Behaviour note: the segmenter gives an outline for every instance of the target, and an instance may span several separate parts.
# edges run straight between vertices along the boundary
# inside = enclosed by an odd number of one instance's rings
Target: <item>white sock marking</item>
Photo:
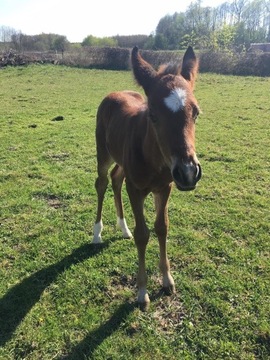
[[[117,219],[117,225],[122,231],[123,237],[126,238],[132,238],[132,234],[127,225],[125,218],[121,219],[118,216]]]
[[[145,304],[150,302],[149,296],[145,287],[141,288],[140,288],[138,292],[138,296],[137,299],[138,303]]]
[[[92,242],[93,243],[95,244],[102,243],[102,241],[101,234],[103,229],[103,225],[102,220],[100,222],[95,224],[94,227],[94,236]]]
[[[169,96],[164,99],[164,102],[167,107],[174,113],[184,108],[186,101],[186,99],[187,95],[186,90],[178,88],[177,89],[173,89],[170,93]]]

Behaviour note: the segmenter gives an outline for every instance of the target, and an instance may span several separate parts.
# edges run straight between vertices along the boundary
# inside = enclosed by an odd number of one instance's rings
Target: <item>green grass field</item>
[[[269,221],[270,164],[269,159],[270,137],[269,125],[270,103],[270,78],[237,77],[203,74],[199,76],[196,88],[196,96],[203,112],[197,124],[197,154],[203,169],[203,177],[196,191],[188,193],[173,190],[169,205],[170,227],[168,249],[177,293],[169,298],[159,293],[158,246],[153,230],[154,212],[151,196],[146,203],[146,214],[151,233],[147,254],[151,306],[147,313],[140,312],[135,303],[136,291],[137,252],[133,240],[124,240],[115,226],[116,218],[111,187],[108,191],[104,206],[104,244],[100,247],[91,245],[96,201],[94,183],[96,175],[95,142],[94,135],[96,110],[103,97],[110,91],[137,88],[130,72],[86,70],[49,66],[31,66],[19,68],[6,68],[0,70],[0,282],[0,360],[43,359],[99,359],[139,359],[143,360],[176,359],[270,359],[270,294]],[[132,230],[134,223],[127,197],[124,190],[126,218]],[[63,116],[63,121],[52,121],[56,116]]]

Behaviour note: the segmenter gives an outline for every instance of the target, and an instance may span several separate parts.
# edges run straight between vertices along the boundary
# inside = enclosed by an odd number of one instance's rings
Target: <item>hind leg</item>
[[[98,200],[97,213],[94,228],[94,232],[93,243],[101,243],[102,241],[101,237],[101,233],[103,229],[102,216],[102,211],[104,196],[107,188],[108,182],[107,174],[108,170],[106,169],[105,168],[102,172],[101,169],[95,183],[96,192],[97,190]]]
[[[97,139],[97,168],[98,176],[95,183],[95,186],[98,198],[98,201],[96,217],[94,228],[94,235],[92,243],[101,243],[102,241],[101,234],[103,229],[102,216],[102,212],[104,196],[107,188],[108,182],[108,171],[113,162],[113,160],[107,150],[105,145]]]
[[[124,178],[124,173],[122,167],[116,164],[112,171],[111,172],[112,186],[114,194],[114,197],[117,215],[117,225],[122,231],[123,237],[126,238],[130,238],[133,236],[132,235],[126,223],[124,216],[123,206],[122,199],[121,191]]]

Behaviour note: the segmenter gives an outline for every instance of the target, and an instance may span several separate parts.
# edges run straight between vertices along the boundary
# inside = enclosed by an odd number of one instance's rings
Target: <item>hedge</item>
[[[13,66],[20,65],[26,65],[30,63],[46,63],[61,64],[69,66],[88,68],[95,68],[113,70],[130,70],[130,49],[125,48],[103,47],[105,48],[95,47],[87,47],[62,54],[52,53],[44,53],[30,52],[18,54],[12,51],[0,55],[0,67],[11,65]],[[211,72],[223,74],[258,76],[270,76],[270,53],[256,52],[246,52],[242,53],[206,51],[197,51],[200,61],[200,72]],[[141,50],[142,56],[156,68],[163,63],[174,62],[180,63],[185,51],[157,51]]]

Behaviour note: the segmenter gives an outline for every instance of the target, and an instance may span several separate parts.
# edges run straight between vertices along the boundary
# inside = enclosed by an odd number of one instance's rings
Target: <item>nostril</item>
[[[197,170],[196,177],[196,181],[199,181],[201,178],[202,174],[202,170],[200,164],[197,164]]]
[[[182,189],[193,189],[196,185],[196,183],[200,180],[202,173],[201,167],[200,164],[188,163],[181,163],[180,165],[176,165],[172,170],[172,176],[176,184]]]
[[[178,183],[182,183],[183,181],[183,177],[181,173],[179,168],[177,166],[175,167],[174,168],[172,172],[173,179]]]

